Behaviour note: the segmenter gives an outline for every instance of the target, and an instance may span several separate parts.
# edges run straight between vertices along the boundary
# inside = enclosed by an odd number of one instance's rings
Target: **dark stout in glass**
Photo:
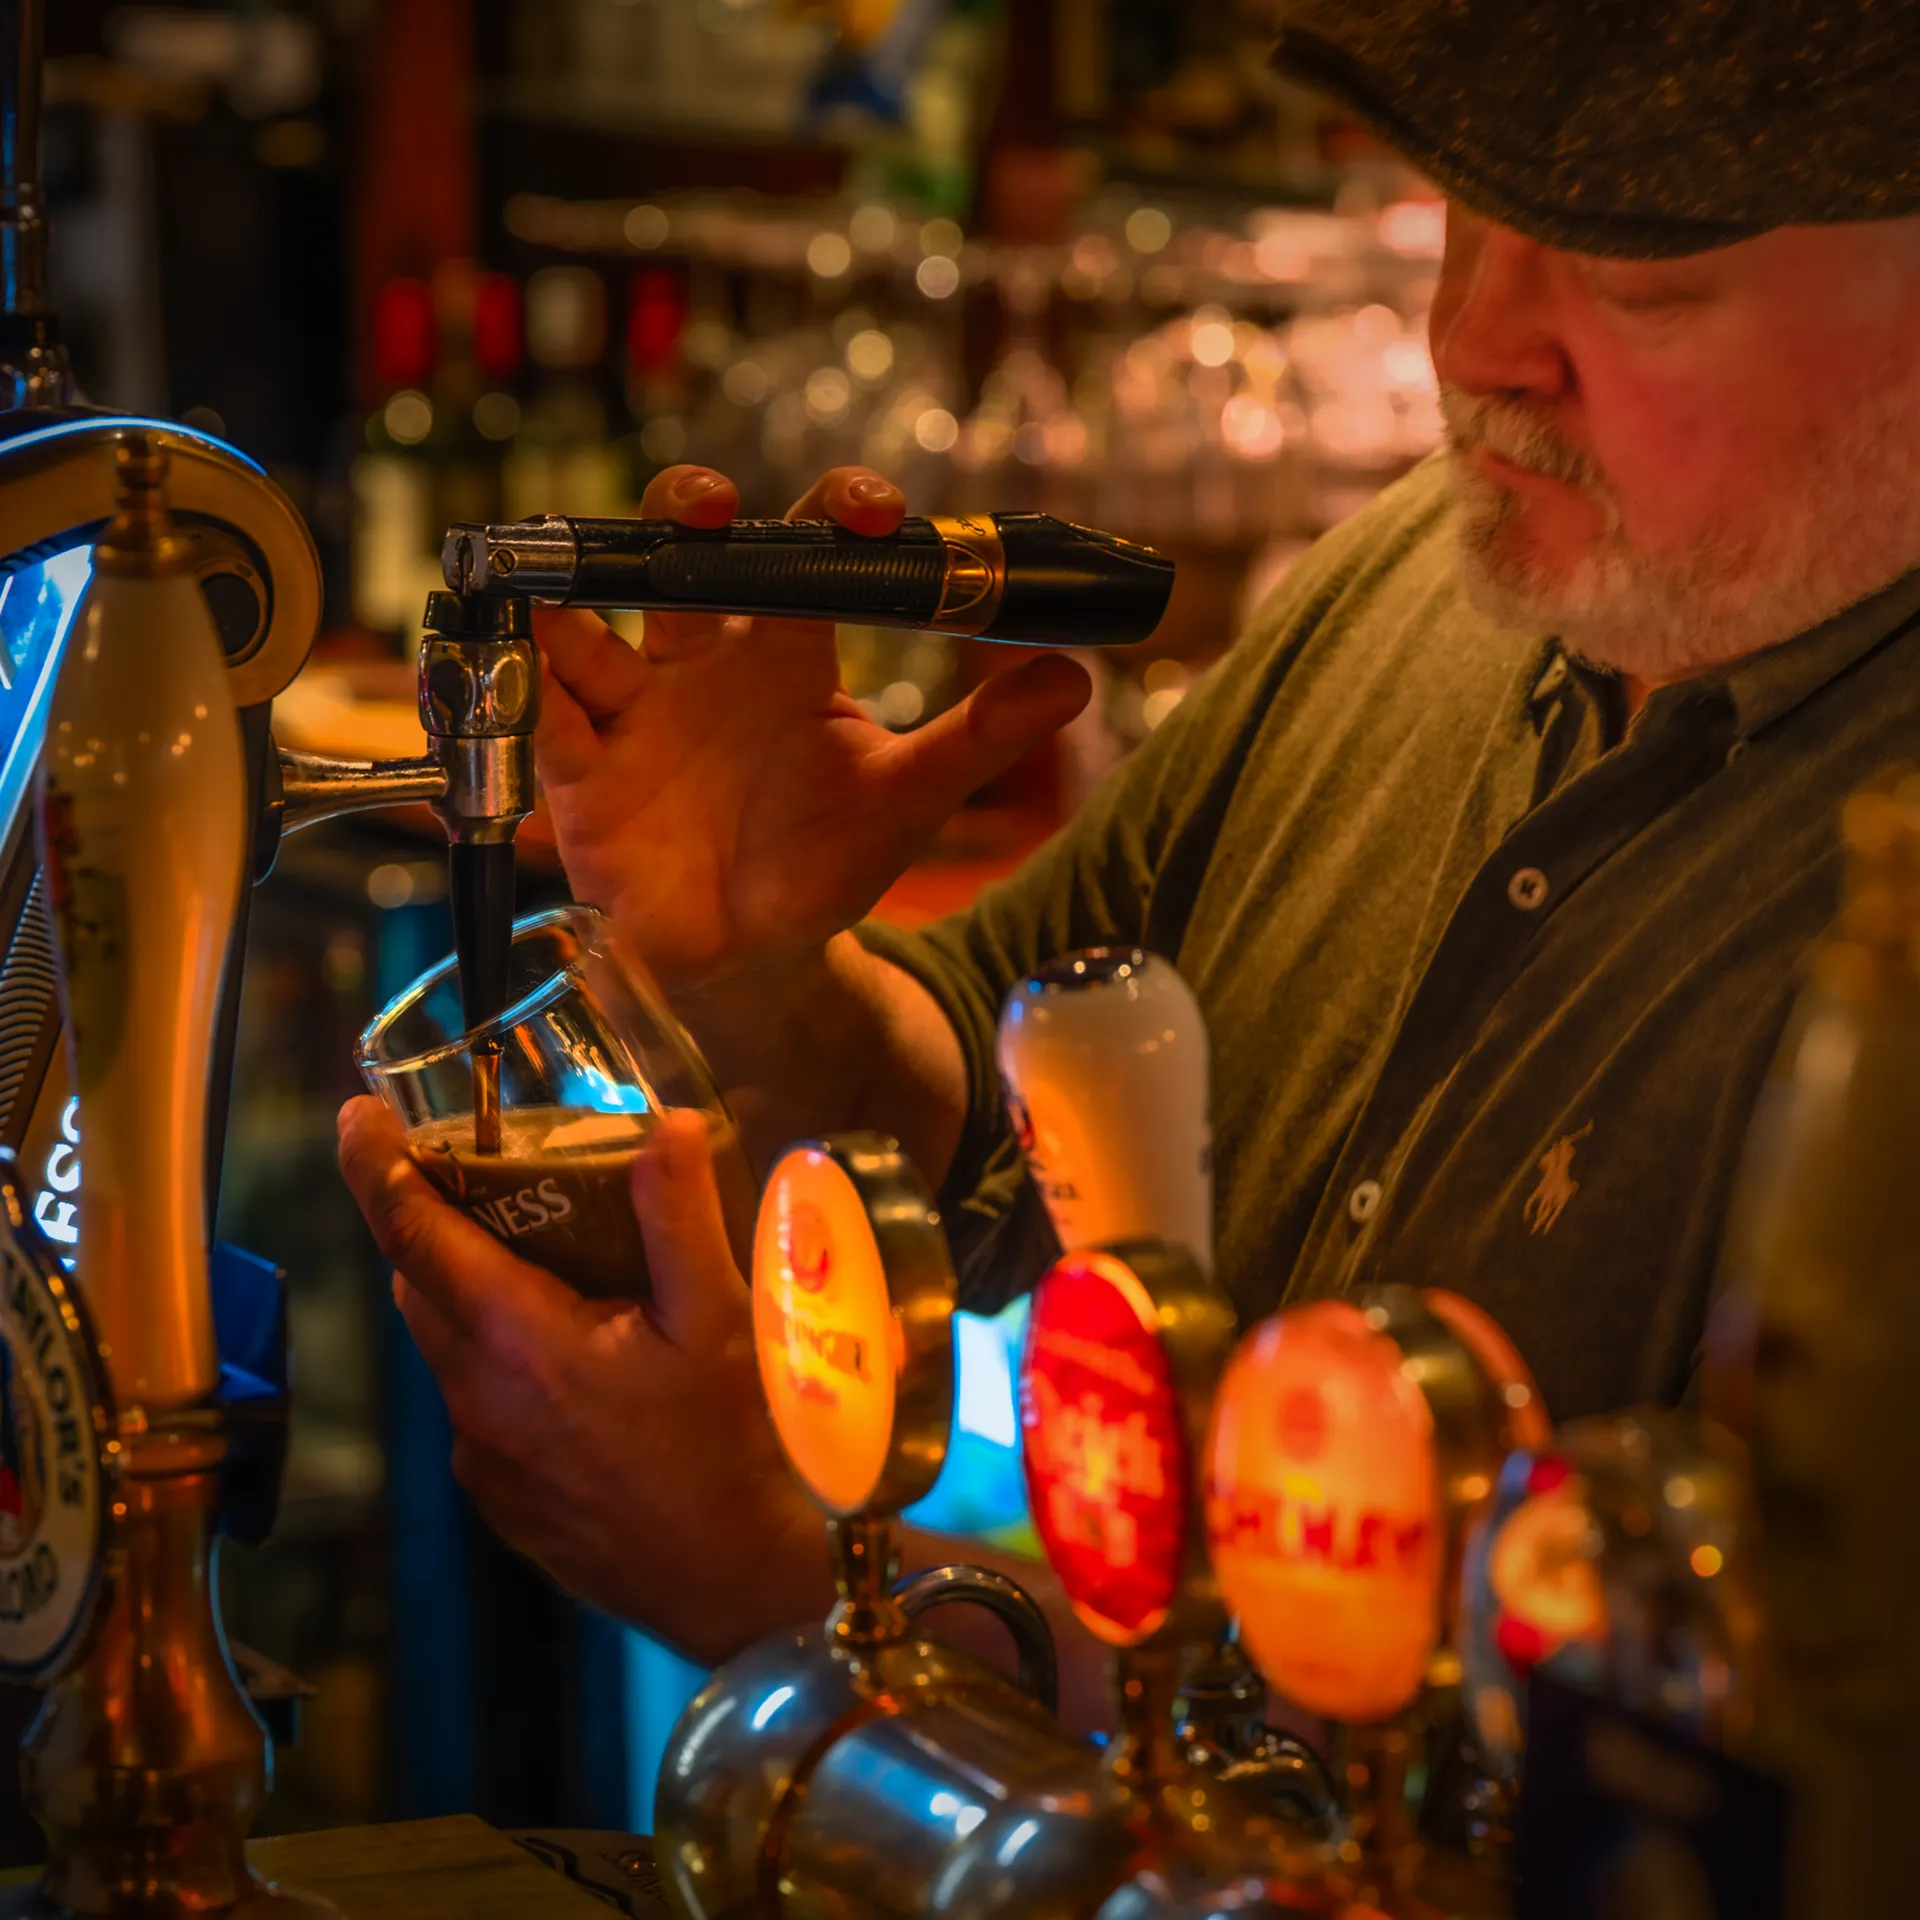
[[[476,1152],[472,1116],[462,1115],[416,1128],[407,1139],[414,1161],[443,1194],[518,1254],[553,1273],[585,1296],[651,1299],[652,1286],[645,1248],[631,1198],[632,1172],[657,1124],[652,1114],[594,1113],[550,1107],[510,1110],[500,1115],[500,1153]],[[710,1138],[722,1206],[737,1255],[747,1245],[755,1198],[734,1128],[721,1116],[710,1117]]]

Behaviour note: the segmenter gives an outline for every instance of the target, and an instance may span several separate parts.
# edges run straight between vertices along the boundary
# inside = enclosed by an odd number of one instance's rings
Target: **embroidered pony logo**
[[[1590,1121],[1586,1126],[1554,1142],[1537,1162],[1542,1179],[1525,1204],[1522,1214],[1532,1233],[1542,1236],[1550,1231],[1579,1188],[1570,1171],[1576,1149],[1594,1130]]]

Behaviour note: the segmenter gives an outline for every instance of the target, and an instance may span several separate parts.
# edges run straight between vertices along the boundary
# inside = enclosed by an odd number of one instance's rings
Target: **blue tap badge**
[[[109,1480],[120,1448],[104,1368],[83,1307],[51,1245],[34,1222],[12,1153],[0,1148],[0,1679],[48,1685],[83,1656],[100,1611],[110,1503]]]

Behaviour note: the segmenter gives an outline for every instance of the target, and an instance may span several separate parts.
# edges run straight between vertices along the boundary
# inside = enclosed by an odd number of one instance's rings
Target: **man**
[[[1064,658],[1018,666],[912,737],[871,727],[838,688],[830,633],[814,625],[655,618],[637,655],[580,615],[549,621],[541,770],[569,876],[644,951],[730,1089],[761,1159],[794,1136],[863,1124],[894,1131],[938,1185],[974,1304],[1031,1284],[1049,1245],[1001,1113],[990,1036],[1008,984],[1062,949],[1121,940],[1169,954],[1195,989],[1215,1041],[1220,1276],[1247,1320],[1288,1299],[1389,1279],[1460,1288],[1512,1332],[1560,1417],[1684,1392],[1741,1141],[1806,949],[1834,908],[1840,800],[1889,761],[1920,755],[1920,146],[1920,34],[1906,8],[1566,6],[1559,0],[1305,0],[1288,15],[1280,64],[1345,99],[1449,191],[1449,242],[1431,329],[1452,444],[1304,560],[1213,676],[1029,866],[958,919],[914,938],[857,922],[955,804],[1085,701],[1085,676]],[[743,1285],[727,1256],[697,1128],[677,1133],[637,1182],[658,1297],[653,1314],[581,1303],[433,1198],[375,1106],[342,1114],[342,1163],[396,1269],[399,1302],[449,1395],[462,1477],[492,1523],[569,1585],[710,1659],[821,1603],[820,1525],[782,1468],[753,1377]],[[882,534],[906,505],[880,476],[837,471],[795,509]],[[717,526],[735,507],[724,478],[682,467],[656,480],[644,510]]]

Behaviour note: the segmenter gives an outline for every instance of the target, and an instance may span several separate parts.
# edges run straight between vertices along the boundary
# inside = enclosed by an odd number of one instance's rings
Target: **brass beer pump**
[[[1075,1913],[1083,1834],[1124,1853],[1125,1831],[1106,1819],[1097,1756],[1052,1720],[1053,1643],[1043,1615],[1017,1585],[979,1568],[939,1567],[898,1584],[894,1514],[930,1489],[945,1457],[952,1407],[954,1278],[938,1216],[918,1176],[890,1139],[855,1134],[791,1148],[768,1175],[755,1236],[754,1335],[771,1416],[793,1468],[826,1513],[839,1597],[822,1628],[774,1636],[720,1669],[689,1705],[669,1741],[656,1789],[656,1859],[673,1906],[690,1920],[766,1915],[873,1917],[1004,1911],[960,1847],[971,1835],[1023,1855],[1028,1914]],[[955,1600],[988,1606],[1011,1628],[1020,1652],[1021,1687],[912,1625],[921,1611]]]
[[[1429,1854],[1416,1833],[1406,1789],[1427,1713],[1458,1693],[1458,1585],[1467,1526],[1489,1506],[1501,1464],[1517,1444],[1545,1444],[1546,1419],[1524,1366],[1492,1322],[1457,1296],[1392,1287],[1354,1301],[1322,1301],[1287,1310],[1256,1327],[1236,1351],[1218,1392],[1205,1451],[1207,1526],[1216,1575],[1256,1663],[1283,1697],[1333,1723],[1346,1804],[1325,1844],[1277,1855],[1266,1872],[1206,1876],[1183,1858],[1156,1864],[1113,1898],[1102,1920],[1141,1920],[1233,1910],[1268,1915],[1308,1911],[1399,1920],[1502,1914],[1505,1891],[1479,1872]]]
[[[132,434],[119,447],[116,515],[95,551],[94,580],[53,693],[41,801],[42,855],[53,903],[75,1089],[87,1113],[87,1170],[81,1196],[82,1290],[104,1374],[99,1463],[112,1513],[97,1615],[58,1674],[23,1747],[23,1788],[50,1846],[33,1910],[89,1916],[329,1914],[328,1905],[258,1883],[245,1862],[244,1838],[268,1790],[268,1740],[229,1663],[213,1592],[214,1526],[227,1441],[214,1400],[218,1371],[207,1264],[205,1152],[208,1072],[222,966],[243,883],[246,837],[242,749],[220,644],[166,512],[166,450]]]
[[[1167,1870],[1208,1880],[1236,1879],[1280,1869],[1318,1844],[1330,1796],[1305,1752],[1264,1732],[1264,1706],[1232,1716],[1262,1726],[1227,1742],[1228,1714],[1196,1720],[1184,1691],[1199,1673],[1233,1699],[1239,1658],[1206,1548],[1201,1474],[1208,1419],[1237,1331],[1232,1310],[1186,1246],[1136,1238],[1065,1255],[1035,1289],[1020,1386],[1030,1508],[1045,1553],[1081,1622],[1107,1647],[1116,1731],[1102,1765],[1134,1842],[1122,1870],[1103,1885],[1093,1858],[1082,1874],[1083,1897],[1096,1904],[1132,1877]],[[1017,1905],[1024,1889],[1011,1874],[1002,1892]]]

